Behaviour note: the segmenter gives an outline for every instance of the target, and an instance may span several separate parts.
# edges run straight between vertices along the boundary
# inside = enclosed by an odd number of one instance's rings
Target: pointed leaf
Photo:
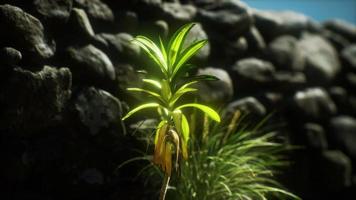
[[[195,43],[194,43],[185,49],[182,53],[177,60],[176,64],[174,66],[173,76],[177,73],[180,68],[193,56],[198,52],[198,50],[205,46],[205,45],[207,42],[207,40],[202,40]]]
[[[190,23],[185,25],[184,25],[177,30],[172,37],[169,43],[168,47],[169,53],[168,51],[170,63],[173,66],[176,61],[176,59],[179,54],[184,42],[185,38],[189,31],[195,24],[194,23]]]
[[[145,89],[139,88],[127,88],[128,91],[141,92],[145,93],[157,98],[159,100],[163,102],[164,102],[164,101],[160,95],[155,92]]]
[[[194,88],[184,88],[179,90],[173,95],[173,96],[170,101],[169,104],[171,106],[172,106],[178,101],[181,96],[189,92],[194,92],[198,90]]]
[[[143,109],[157,107],[161,106],[157,103],[145,103],[147,104],[143,104],[133,109],[125,115],[122,119],[123,120],[127,119],[129,117],[133,114]]]
[[[148,83],[154,86],[159,89],[163,88],[162,87],[159,81],[158,81],[151,79],[143,79],[142,78],[143,82]]]
[[[164,100],[168,102],[172,95],[172,93],[169,82],[167,80],[163,79],[161,83],[162,83],[162,87],[161,94]]]
[[[201,104],[193,103],[188,103],[190,104],[185,104],[178,107],[175,109],[181,109],[187,107],[193,107],[197,108],[206,113],[209,117],[218,122],[220,122],[220,117],[218,113],[211,108],[207,106]]]

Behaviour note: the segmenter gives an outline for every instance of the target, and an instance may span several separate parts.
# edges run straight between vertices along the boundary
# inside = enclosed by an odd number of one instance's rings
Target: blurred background
[[[125,90],[128,86],[139,85],[143,74],[135,72],[142,69],[151,70],[153,65],[131,41],[138,33],[156,39],[159,35],[165,40],[180,26],[189,22],[197,22],[189,37],[189,41],[208,38],[209,42],[192,61],[197,67],[192,74],[211,74],[219,77],[219,81],[199,85],[199,101],[212,106],[232,112],[239,110],[250,117],[250,121],[257,123],[273,112],[272,118],[267,125],[278,131],[279,141],[297,147],[287,155],[291,164],[275,176],[288,190],[306,200],[324,199],[355,200],[356,194],[356,0],[119,0],[0,0],[0,199],[44,200],[119,199],[154,199],[148,186],[137,175],[144,163],[139,162],[119,170],[117,166],[123,162],[138,155],[137,151],[145,148],[135,135],[135,124],[138,120],[155,118],[148,113],[124,122],[120,119],[129,109],[141,102],[144,97],[134,97]]]

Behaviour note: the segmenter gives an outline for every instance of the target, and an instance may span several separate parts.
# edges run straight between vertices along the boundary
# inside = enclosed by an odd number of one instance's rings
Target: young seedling
[[[165,175],[160,195],[161,200],[165,199],[166,192],[172,172],[172,160],[174,155],[174,165],[177,170],[180,157],[187,161],[188,155],[188,144],[190,133],[189,124],[186,116],[183,111],[184,108],[193,107],[203,111],[209,117],[215,121],[220,122],[219,114],[211,108],[205,105],[194,103],[179,104],[180,98],[185,94],[194,92],[197,90],[191,86],[201,80],[214,80],[214,77],[210,76],[188,77],[189,81],[183,81],[187,79],[185,76],[190,67],[186,62],[200,50],[207,42],[207,40],[201,40],[193,43],[184,48],[184,43],[187,35],[194,25],[194,23],[190,23],[183,26],[176,31],[166,47],[159,37],[159,45],[156,45],[153,41],[146,37],[139,35],[133,41],[141,47],[160,70],[161,74],[157,75],[152,74],[152,78],[148,79],[143,79],[143,82],[150,86],[149,88],[127,88],[128,91],[146,93],[154,98],[154,101],[145,103],[133,109],[122,118],[124,120],[140,110],[151,108],[156,109],[159,115],[161,120],[156,129],[156,133],[154,141],[155,146],[154,148],[153,163],[160,167]]]

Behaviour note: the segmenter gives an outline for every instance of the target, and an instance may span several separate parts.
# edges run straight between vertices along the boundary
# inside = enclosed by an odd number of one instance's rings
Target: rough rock
[[[218,78],[220,80],[214,81],[203,81],[201,82],[197,85],[199,97],[205,102],[216,105],[227,102],[232,98],[233,94],[233,88],[232,81],[229,75],[225,70],[217,68],[207,67],[209,68],[199,69],[197,75],[212,75]]]
[[[93,135],[93,136],[103,132],[111,128],[118,129],[118,127],[123,128],[123,124],[120,120],[122,116],[123,110],[122,103],[116,98],[109,93],[103,90],[97,89],[93,87],[89,87],[84,89],[78,93],[74,100],[73,105],[76,118],[75,121],[82,125],[87,130],[89,134]]]
[[[253,10],[253,16],[255,20],[255,24],[258,29],[264,36],[267,41],[270,41],[275,38],[279,36],[289,34],[287,35],[292,35],[297,37],[304,31],[313,29],[313,22],[306,16],[302,14],[291,11],[271,11]]]
[[[284,36],[282,36],[278,37],[271,42],[268,46],[267,52],[273,63],[275,63],[276,67],[281,70],[300,71],[304,70],[305,64],[305,60],[302,51],[304,50],[299,46],[298,41],[295,37],[287,35]]]
[[[307,146],[307,147],[317,151],[323,151],[327,149],[328,148],[328,144],[325,132],[323,127],[318,124],[312,123],[307,123],[303,126],[302,131],[303,137],[305,137],[305,143]]]
[[[329,134],[332,139],[340,146],[341,146],[344,151],[353,159],[355,160],[356,158],[356,148],[355,144],[356,140],[356,118],[354,118],[350,116],[339,116],[331,119],[330,122],[331,131]]]
[[[64,108],[71,94],[71,72],[66,68],[57,69],[46,65],[41,71],[35,73],[19,68],[15,68],[13,72],[3,83],[0,90],[0,104],[2,111],[0,114],[0,129],[3,129],[13,131],[17,131],[22,134],[35,132],[48,127],[60,120],[60,115]]]
[[[249,30],[245,35],[246,41],[247,39],[248,46],[248,50],[251,52],[257,51],[258,52],[262,52],[266,47],[267,46],[265,42],[263,37],[259,31],[255,26],[251,26]]]
[[[305,69],[304,71],[307,78],[310,83],[329,83],[334,79],[341,69],[340,63],[337,52],[330,43],[320,36],[313,34],[303,34],[302,38],[299,44],[300,48],[303,49],[303,55],[305,58]]]
[[[238,110],[242,112],[242,114],[245,114],[253,116],[261,117],[267,114],[265,113],[267,112],[265,106],[259,102],[256,98],[252,97],[244,97],[231,103],[227,105],[227,112],[229,113],[233,113]]]
[[[81,42],[85,43],[90,40],[91,40],[94,35],[95,34],[88,17],[86,13],[83,9],[73,8],[71,14],[69,21],[69,27],[70,35],[65,37],[70,37],[71,41],[76,42]]]
[[[140,54],[140,47],[132,42],[133,38],[130,34],[126,33],[119,33],[115,35],[106,33],[103,33],[96,36],[106,41],[107,44],[104,50],[114,63],[115,62],[125,62],[134,61],[138,59]]]
[[[346,70],[351,70],[356,72],[356,44],[352,44],[354,45],[351,45],[342,50],[341,54],[341,58],[342,58],[346,66],[344,67],[348,69]]]
[[[91,85],[92,84],[101,86],[104,84],[109,84],[115,80],[115,70],[112,63],[105,53],[98,49],[92,45],[87,45],[80,47],[70,47],[66,50],[67,58],[68,65],[71,70],[73,74],[73,81],[77,84],[87,84]]]
[[[336,150],[327,150],[322,153],[320,164],[321,167],[318,172],[316,172],[319,176],[321,184],[323,182],[323,187],[331,191],[339,191],[343,188],[347,187],[351,185],[352,169],[352,165],[350,160],[345,154],[340,151]]]
[[[5,47],[0,49],[0,69],[4,67],[4,66],[1,65],[12,66],[13,66],[17,64],[21,61],[22,57],[22,56],[21,52],[11,47]]]
[[[53,25],[51,26],[58,24],[56,23],[65,24],[69,17],[72,9],[73,4],[73,0],[55,0],[57,1],[49,0],[34,0],[33,2],[33,6],[36,13],[40,16],[41,20],[43,20],[49,24]]]
[[[110,30],[110,26],[112,26],[114,21],[114,15],[112,11],[108,6],[108,5],[104,3],[100,0],[74,0],[74,6],[83,9],[87,14],[90,20],[95,27],[98,32],[101,32],[101,30]]]
[[[301,121],[309,120],[313,121],[320,120],[324,120],[333,115],[337,113],[337,109],[334,103],[328,94],[324,89],[320,88],[309,88],[304,90],[296,92],[293,97],[292,102],[291,109],[293,110],[293,114],[297,116]]]
[[[356,26],[345,21],[344,21],[337,19],[332,19],[334,20],[329,20],[325,22],[324,22],[323,26],[327,29],[338,34],[339,34],[354,43],[356,42]]]
[[[235,81],[234,85],[235,85],[240,89],[245,89],[258,87],[271,82],[273,78],[275,72],[275,68],[274,67],[270,62],[262,60],[255,58],[247,58],[239,60],[232,66],[233,75],[237,76],[233,78],[233,81]]]
[[[328,30],[323,30],[322,34],[321,35],[329,41],[334,47],[338,52],[350,45],[350,41],[349,41],[345,38],[338,34]]]
[[[197,12],[196,8],[194,6],[190,5],[182,5],[178,3],[172,3],[166,2],[161,5],[160,14],[159,12],[160,17],[164,19],[175,29],[182,25],[183,24],[193,21]]]
[[[224,35],[230,38],[237,38],[247,32],[252,24],[252,18],[250,14],[246,13],[237,14],[230,11],[224,10],[213,11],[203,10],[199,10],[197,16],[197,20],[203,24],[203,26],[208,28],[209,32],[216,32]]]
[[[9,5],[0,5],[0,46],[4,47],[7,46],[13,47],[21,52],[24,60],[30,64],[37,66],[53,56],[55,49],[51,42],[48,42],[46,38],[44,33],[44,29],[42,23],[36,18],[20,9],[20,8]]]

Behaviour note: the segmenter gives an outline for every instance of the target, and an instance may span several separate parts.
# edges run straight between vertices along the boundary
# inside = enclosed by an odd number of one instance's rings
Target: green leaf
[[[182,112],[182,125],[181,123],[182,127],[183,138],[185,142],[186,143],[187,143],[189,139],[190,130],[188,121],[185,115]]]
[[[172,37],[169,43],[168,48],[169,52],[168,52],[170,63],[170,65],[174,66],[176,59],[179,54],[184,42],[185,38],[189,31],[195,24],[193,23],[188,23],[177,30]]]
[[[209,117],[218,122],[220,122],[220,117],[218,113],[211,108],[207,106],[201,104],[193,103],[188,103],[190,104],[185,104],[178,107],[175,109],[181,109],[187,107],[193,107],[197,108],[206,113]]]
[[[141,92],[151,95],[155,97],[161,101],[164,102],[164,101],[160,95],[155,92],[145,89],[139,88],[127,88],[128,91]]]
[[[142,78],[143,82],[148,83],[159,89],[163,88],[162,87],[160,82],[152,79],[143,79]]]
[[[125,115],[122,119],[123,120],[127,119],[129,117],[133,114],[143,109],[157,107],[161,106],[157,103],[145,103],[147,104],[143,104],[133,109]]]
[[[179,90],[173,95],[173,96],[170,100],[169,105],[172,106],[177,102],[175,101],[178,101],[181,96],[189,92],[194,92],[198,90],[194,88],[184,88]]]
[[[193,56],[198,52],[198,50],[205,46],[205,45],[207,42],[207,40],[202,40],[197,42],[196,42],[191,45],[185,49],[179,57],[177,62],[174,66],[173,76],[177,73],[180,68]]]
[[[166,74],[167,72],[167,64],[165,59],[161,51],[156,45],[154,42],[147,38],[143,36],[136,36],[133,41],[141,47],[156,63],[160,68],[162,72]]]
[[[172,93],[169,82],[167,80],[163,79],[162,82],[162,88],[161,93],[164,100],[168,102],[172,95]]]

